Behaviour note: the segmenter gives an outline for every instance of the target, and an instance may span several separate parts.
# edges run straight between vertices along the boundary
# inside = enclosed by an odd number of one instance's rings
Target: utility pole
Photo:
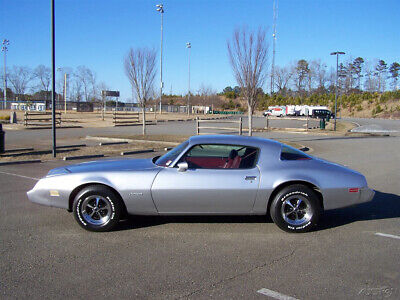
[[[186,46],[188,49],[188,92],[187,109],[187,114],[190,115],[190,59],[191,43],[187,41]]]
[[[53,147],[52,151],[53,157],[56,157],[56,123],[55,116],[56,109],[56,104],[55,77],[56,72],[55,61],[55,0],[51,0],[51,47],[52,55],[51,53],[52,67],[52,131]]]
[[[156,5],[157,9],[156,10],[160,12],[161,18],[161,36],[160,55],[160,101],[159,106],[160,104],[159,110],[160,108],[160,115],[162,112],[162,102],[163,84],[162,74],[163,68],[162,60],[163,56],[163,12],[164,14],[163,4],[158,4]]]
[[[6,53],[8,50],[9,40],[5,39],[4,39],[2,43],[2,52],[4,52],[4,88],[3,97],[4,95],[3,109],[7,109],[7,82],[6,65]]]
[[[336,76],[335,93],[335,109],[334,126],[334,131],[336,131],[337,112],[337,105],[338,87],[338,71],[339,59],[339,55],[344,55],[345,53],[346,52],[341,52],[338,51],[330,53],[330,55],[336,55],[337,60],[336,69]]]
[[[271,95],[273,94],[274,90],[274,84],[275,68],[275,64],[276,44],[276,34],[277,12],[278,6],[277,1],[279,0],[274,0],[273,5],[273,51],[271,69],[271,80],[270,89]]]

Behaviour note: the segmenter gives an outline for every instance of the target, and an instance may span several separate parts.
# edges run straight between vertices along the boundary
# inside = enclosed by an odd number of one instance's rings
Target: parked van
[[[311,117],[313,118],[317,118],[321,119],[323,118],[327,119],[334,118],[334,114],[329,110],[327,109],[313,109]]]

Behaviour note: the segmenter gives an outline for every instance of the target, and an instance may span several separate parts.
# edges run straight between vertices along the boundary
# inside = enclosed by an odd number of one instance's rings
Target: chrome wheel
[[[281,209],[282,218],[289,224],[293,226],[300,226],[305,224],[311,220],[312,216],[311,204],[307,198],[300,195],[294,195],[285,199],[282,204]]]
[[[81,206],[81,214],[86,222],[92,225],[100,226],[104,225],[109,222],[112,214],[111,203],[108,199],[102,196],[96,195],[91,195],[84,199]]]

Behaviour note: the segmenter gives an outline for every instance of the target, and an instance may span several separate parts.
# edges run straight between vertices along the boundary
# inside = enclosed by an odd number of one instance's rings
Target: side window
[[[240,169],[251,168],[255,166],[258,153],[258,149],[253,147],[238,145],[203,144],[199,144],[190,149],[182,158],[181,161],[186,161],[191,169],[205,168],[208,169]]]

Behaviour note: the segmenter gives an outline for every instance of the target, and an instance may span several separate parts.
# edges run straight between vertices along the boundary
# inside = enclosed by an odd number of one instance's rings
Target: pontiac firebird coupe
[[[278,142],[262,138],[237,136],[211,135],[192,137],[162,156],[151,159],[128,159],[95,161],[57,168],[52,170],[43,178],[27,194],[31,202],[62,208],[72,211],[76,220],[83,228],[93,231],[108,231],[115,227],[121,219],[128,214],[135,215],[260,215],[270,214],[276,225],[287,232],[303,232],[311,230],[317,223],[323,210],[334,209],[369,201],[374,197],[374,191],[369,189],[364,175],[345,167],[308,155],[296,149]]]

